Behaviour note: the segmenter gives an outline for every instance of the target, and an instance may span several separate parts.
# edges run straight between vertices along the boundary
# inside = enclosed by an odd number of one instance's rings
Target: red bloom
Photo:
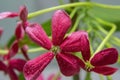
[[[16,54],[18,51],[18,41],[17,41],[13,42],[13,43],[10,48],[7,55],[0,56],[1,57],[0,64],[0,70],[1,70],[8,74],[9,75],[11,80],[19,80],[17,75],[14,70],[15,69],[19,71],[20,72],[24,71],[23,70],[23,66],[25,65],[26,61],[22,59],[17,58],[19,59],[12,59]]]
[[[26,62],[25,60],[21,59],[9,59],[11,60],[0,61],[0,70],[4,71],[6,73],[10,76],[11,80],[19,80],[17,75],[14,70],[15,69],[19,71],[20,72],[21,72],[23,71],[23,67]],[[5,63],[4,64],[4,62],[5,62]]]
[[[93,71],[100,74],[106,75],[110,75],[114,73],[115,71],[116,73],[117,68],[114,68],[107,65],[109,65],[114,63],[117,62],[118,58],[118,51],[114,48],[108,48],[96,53],[92,56],[90,58],[90,50],[89,41],[87,37],[86,38],[85,40],[82,41],[85,41],[86,40],[86,44],[85,46],[84,42],[82,44],[80,45],[84,45],[82,48],[81,52],[83,57],[83,59],[84,61],[81,60],[80,65],[81,63],[81,67],[87,71]]]
[[[82,49],[78,46],[81,44],[82,40],[83,39],[84,39],[87,33],[83,31],[80,31],[73,33],[64,39],[65,35],[65,34],[68,30],[71,24],[71,21],[69,16],[64,11],[60,10],[57,10],[53,16],[52,21],[52,43],[50,40],[43,29],[42,29],[41,25],[37,24],[33,24],[28,27],[26,27],[26,32],[31,39],[39,45],[43,47],[48,50],[50,50],[50,52],[48,52],[39,56],[38,57],[31,60],[26,63],[24,67],[24,75],[26,79],[27,80],[36,80],[39,76],[41,73],[45,68],[51,61],[54,57],[56,57],[58,64],[60,68],[60,70],[65,76],[69,76],[74,75],[79,72],[80,68],[80,67],[79,63],[81,62],[79,58],[73,55],[72,52],[82,51],[80,50]]]

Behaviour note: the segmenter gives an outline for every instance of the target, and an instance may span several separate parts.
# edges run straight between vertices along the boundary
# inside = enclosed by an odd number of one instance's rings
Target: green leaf
[[[120,9],[113,9],[103,8],[95,6],[96,7],[93,7],[90,11],[90,13],[94,16],[98,17],[102,19],[116,24],[117,26],[117,30],[120,30]]]
[[[19,76],[19,80],[25,80],[24,75],[21,73]]]
[[[51,34],[51,19],[49,19],[43,23],[42,24],[42,25],[43,28],[49,37]]]
[[[94,16],[96,16],[108,21],[113,22],[115,22],[120,21],[120,9],[111,9],[98,7],[92,7],[94,8],[90,10],[93,15],[94,13]]]
[[[8,40],[7,45],[8,49],[15,40],[15,36],[14,35]]]

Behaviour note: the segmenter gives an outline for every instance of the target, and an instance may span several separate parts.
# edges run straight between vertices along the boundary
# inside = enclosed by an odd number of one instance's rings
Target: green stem
[[[53,7],[41,10],[35,12],[29,13],[28,18],[29,19],[34,18],[32,17],[36,17],[42,14],[52,11],[59,9],[63,9],[64,7],[64,9],[70,7],[76,7],[80,6],[78,7],[83,6],[91,7],[96,6],[104,8],[116,9],[120,9],[120,6],[116,6],[110,5],[101,4],[89,2],[77,2],[75,3],[67,4]]]
[[[103,75],[99,74],[100,80],[104,80],[104,79]]]
[[[92,21],[97,26],[96,28],[98,28],[100,31],[102,31],[106,36],[108,33],[105,29],[103,29],[103,27],[98,23],[96,21]],[[114,39],[111,42],[116,45],[115,45],[120,46],[119,44],[120,44],[120,39],[114,36],[111,36],[112,39]],[[114,40],[114,41],[113,41]]]
[[[45,49],[41,47],[37,48],[30,49],[29,48],[28,53],[39,52],[40,51],[44,51]],[[0,50],[0,54],[3,55],[8,54],[8,50]],[[20,51],[17,53],[22,53]]]
[[[73,76],[73,80],[80,80],[80,78],[79,74],[77,74]]]
[[[95,18],[95,20],[102,24],[106,25],[111,27],[111,29],[108,34],[102,42],[95,52],[96,53],[102,49],[106,43],[110,38],[115,31],[116,29],[116,25],[115,25],[112,23],[107,22],[102,20],[98,18]]]
[[[72,19],[79,8],[77,7],[75,8],[74,8],[70,15],[71,20]]]
[[[71,33],[75,31],[76,30],[78,25],[79,25],[79,21],[85,16],[84,12],[83,14],[79,15],[77,19],[76,20],[76,21],[71,30],[69,33]]]
[[[85,80],[92,80],[91,77],[91,73],[89,72],[87,72],[85,78]]]
[[[105,77],[108,79],[106,80],[112,80],[112,77],[110,76]]]

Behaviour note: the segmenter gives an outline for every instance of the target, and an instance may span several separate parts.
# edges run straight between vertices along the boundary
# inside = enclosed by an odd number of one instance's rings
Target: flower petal
[[[105,75],[111,75],[117,71],[119,69],[115,68],[106,66],[100,66],[102,67],[97,67],[93,69],[94,72]]]
[[[8,54],[4,56],[4,59],[8,59],[7,60],[16,55],[18,51],[19,46],[18,45],[18,41],[14,41],[12,45],[9,50]]]
[[[108,48],[106,49],[105,49],[95,54],[91,60],[92,61],[90,61],[93,66],[100,66],[107,65],[115,63],[118,59],[118,51],[114,48]]]
[[[23,54],[23,56],[27,59],[25,60],[29,60],[29,57],[27,53],[28,49],[28,47],[29,46],[25,45],[23,47],[22,45],[21,51]]]
[[[3,70],[6,74],[7,70],[7,67],[1,60],[0,63],[0,70]]]
[[[26,61],[22,59],[11,59],[13,60],[9,60],[9,64],[13,69],[17,69],[17,70],[22,72],[23,70],[23,66],[25,65]]]
[[[13,18],[18,16],[18,13],[14,12],[3,12],[1,13],[0,14],[0,21],[2,19],[9,18]]]
[[[50,40],[42,28],[39,24],[33,24],[28,27],[26,27],[26,32],[31,39],[38,44],[43,47],[47,49],[50,49],[52,45],[51,41]]]
[[[40,74],[40,76],[35,80],[45,80],[42,74]]]
[[[25,33],[21,23],[20,21],[17,25],[15,32],[15,35],[18,40],[22,39],[24,37]]]
[[[19,15],[21,20],[24,22],[28,21],[27,20],[28,11],[26,7],[27,6],[21,6],[20,9]]]
[[[71,76],[76,74],[80,71],[79,58],[71,54],[68,53],[64,54],[66,53],[62,54],[64,53],[60,53],[56,55],[56,57],[58,64],[60,68],[60,70],[62,73],[63,74],[66,76]]]
[[[24,75],[26,80],[35,80],[39,77],[41,73],[49,63],[50,63],[54,56],[54,54],[50,52],[43,54],[34,59],[31,60],[26,63],[23,70],[24,71]]]
[[[69,28],[71,24],[71,22],[70,18],[66,12],[62,10],[57,10],[54,14],[52,18],[52,41],[54,45],[60,45],[63,40],[65,34]]]
[[[8,73],[10,77],[10,80],[19,80],[17,75],[10,66],[9,68],[8,66]]]
[[[90,50],[88,36],[87,32],[82,31],[78,31],[73,33],[72,34],[65,38],[65,39],[61,45],[60,46],[61,50],[65,52],[76,52],[81,51],[82,53],[82,55],[85,61],[88,60],[89,60],[90,56]]]

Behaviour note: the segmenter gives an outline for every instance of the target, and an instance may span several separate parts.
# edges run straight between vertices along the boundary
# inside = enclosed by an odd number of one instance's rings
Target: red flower
[[[26,61],[22,59],[17,58],[19,59],[12,59],[12,57],[14,57],[18,51],[18,44],[16,40],[11,46],[7,55],[1,56],[0,56],[2,59],[1,61],[0,59],[0,63],[1,67],[0,65],[0,70],[4,71],[6,73],[10,76],[11,80],[19,80],[17,75],[14,70],[15,69],[19,71],[20,72],[24,71],[23,70],[23,66],[25,65]]]
[[[19,71],[20,72],[24,71],[23,70],[23,67],[26,62],[25,60],[21,59],[9,59],[11,60],[7,60],[1,61],[0,59],[0,70],[3,71],[9,75],[11,80],[19,80],[17,75],[14,70],[15,69]],[[5,63],[4,64],[4,62],[5,62]]]
[[[81,47],[82,45],[82,50],[81,51],[83,58],[83,62],[82,59],[80,63],[82,68],[87,71],[93,71],[100,74],[106,75],[110,75],[117,71],[117,68],[114,68],[107,65],[114,64],[116,61],[117,63],[118,57],[118,51],[114,48],[108,48],[96,53],[91,56],[90,55],[90,50],[89,41],[87,37],[85,38],[87,39],[83,38],[86,40],[82,40],[86,42],[82,42]],[[87,44],[84,44],[85,43]]]
[[[59,10],[55,12],[52,18],[52,43],[50,40],[43,29],[42,29],[41,25],[37,24],[33,24],[28,27],[26,27],[26,32],[31,39],[39,45],[50,51],[39,56],[27,62],[24,67],[24,75],[26,79],[27,80],[36,80],[39,76],[41,73],[45,68],[51,61],[54,57],[56,57],[58,64],[60,68],[60,71],[66,76],[70,76],[74,75],[79,72],[80,68],[79,62],[80,64],[80,59],[72,54],[72,52],[82,51],[81,50],[81,48],[79,46],[84,38],[87,34],[86,32],[82,31],[80,31],[73,33],[64,39],[65,35],[65,34],[68,30],[71,24],[71,21],[69,16],[63,10]]]

